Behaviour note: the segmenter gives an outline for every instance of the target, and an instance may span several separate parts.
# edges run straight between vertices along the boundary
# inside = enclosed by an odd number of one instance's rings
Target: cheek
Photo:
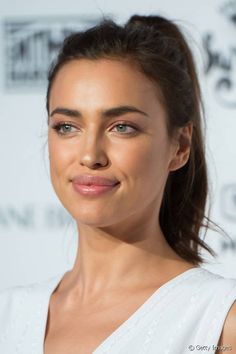
[[[151,182],[155,183],[159,180],[162,180],[166,178],[168,162],[168,147],[164,139],[156,139],[144,138],[139,140],[135,140],[131,143],[123,144],[117,150],[113,152],[114,165],[117,165],[128,180],[130,179],[132,183],[133,182],[137,182],[137,187],[142,186],[142,190],[144,187],[144,181],[149,182],[145,184],[148,186]]]
[[[73,149],[68,142],[64,141],[64,142],[61,140],[59,141],[58,137],[49,134],[48,143],[49,152],[50,166],[50,170],[52,181],[55,185],[60,179],[64,179],[67,172],[67,168],[71,163],[73,159]]]

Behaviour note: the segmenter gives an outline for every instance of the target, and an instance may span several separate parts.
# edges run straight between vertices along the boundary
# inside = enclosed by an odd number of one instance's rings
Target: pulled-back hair
[[[96,60],[102,58],[106,58],[131,61],[144,74],[161,90],[167,115],[167,126],[169,137],[172,137],[177,128],[185,126],[190,122],[194,125],[189,159],[183,167],[175,171],[170,171],[165,188],[159,218],[161,228],[168,243],[182,258],[194,264],[198,265],[204,261],[200,253],[202,248],[208,251],[211,255],[215,255],[214,251],[206,244],[200,234],[201,228],[204,227],[205,233],[210,226],[211,222],[205,212],[208,189],[208,182],[202,129],[203,109],[200,90],[193,57],[184,37],[179,28],[171,21],[159,16],[143,16],[133,15],[123,27],[109,19],[105,19],[99,24],[87,30],[75,33],[66,38],[59,54],[49,71],[47,97],[47,108],[49,112],[49,99],[51,87],[58,72],[62,66],[72,60],[81,59]]]

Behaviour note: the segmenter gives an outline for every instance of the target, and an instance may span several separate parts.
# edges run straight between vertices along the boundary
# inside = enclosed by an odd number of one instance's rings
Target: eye
[[[112,128],[117,128],[118,132],[117,130],[118,133],[131,134],[135,133],[137,130],[137,128],[125,122],[122,122],[117,124]],[[130,129],[128,130],[127,131],[127,126]]]
[[[69,133],[74,133],[77,129],[72,125],[68,123],[58,123],[52,126],[52,127],[58,134],[63,135],[67,135]]]

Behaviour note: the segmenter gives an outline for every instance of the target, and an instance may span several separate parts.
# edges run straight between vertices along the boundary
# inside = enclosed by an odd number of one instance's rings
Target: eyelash
[[[64,133],[60,131],[62,127],[68,126],[76,129],[76,128],[73,124],[65,122],[61,123],[55,123],[52,127],[57,133],[57,134],[65,136],[66,135],[70,134],[72,132],[65,133],[64,131]],[[135,129],[135,131],[128,133],[120,134],[125,135],[131,135],[138,131],[138,129],[134,126],[129,123],[130,122],[122,121],[124,122],[120,122],[113,126],[113,128],[118,126],[121,125],[130,127],[134,129]]]

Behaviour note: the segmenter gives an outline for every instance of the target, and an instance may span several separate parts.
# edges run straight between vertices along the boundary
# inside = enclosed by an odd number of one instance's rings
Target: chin
[[[82,207],[81,205],[71,209],[71,203],[69,209],[68,206],[64,205],[67,210],[74,220],[78,223],[84,224],[90,226],[99,227],[108,226],[112,220],[112,216],[108,209],[106,213],[105,208],[104,208],[100,205],[99,209],[98,207],[94,208],[92,206]],[[109,224],[108,223],[109,220]]]
[[[60,201],[64,207],[74,220],[78,223],[90,226],[97,227],[105,227],[113,225],[120,221],[117,216],[121,214],[120,209],[119,211],[115,208],[113,203],[108,203],[108,201],[102,198],[101,199],[87,200],[80,199],[74,198],[69,192],[69,195],[64,193],[56,193]]]
[[[102,228],[110,226],[110,222],[108,225],[107,221],[107,217],[106,219],[104,219],[101,217],[95,217],[91,215],[86,217],[81,217],[81,215],[78,215],[74,217],[74,218],[77,224],[82,225],[84,225],[96,228]]]

